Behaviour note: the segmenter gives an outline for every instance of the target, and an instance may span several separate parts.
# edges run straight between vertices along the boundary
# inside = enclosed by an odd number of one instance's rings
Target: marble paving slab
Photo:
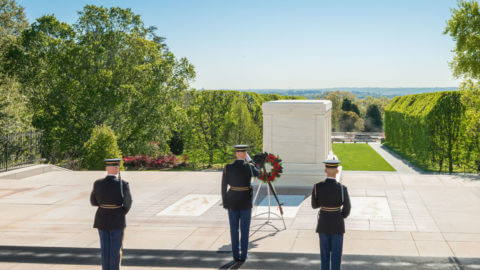
[[[157,214],[157,216],[200,216],[219,201],[220,201],[221,197],[220,195],[204,194],[190,194],[176,202]]]
[[[33,189],[27,189],[23,191],[16,193],[12,193],[0,199],[0,203],[19,204],[54,204],[62,200],[61,195],[64,195],[72,189],[71,187],[66,187],[46,185]],[[69,193],[65,195],[70,195]],[[61,194],[60,196],[57,194]]]
[[[381,220],[392,220],[391,212],[386,197],[351,197],[351,203],[352,207],[350,217],[352,219],[358,219]]]
[[[295,218],[300,207],[305,198],[305,195],[278,195],[280,203],[282,203],[283,215],[284,218]],[[263,213],[268,212],[268,197],[265,197],[253,210],[252,215],[254,216]],[[270,195],[270,202],[271,207],[270,211],[280,216],[280,212],[276,201],[273,195]]]

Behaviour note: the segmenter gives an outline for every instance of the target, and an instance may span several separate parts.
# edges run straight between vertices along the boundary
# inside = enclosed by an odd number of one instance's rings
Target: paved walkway
[[[386,147],[379,143],[369,143],[370,146],[376,151],[399,173],[412,174],[416,174],[423,173],[423,171],[399,156]]]
[[[343,182],[348,188],[353,203],[352,214],[346,221],[347,232],[345,236],[345,269],[363,269],[358,266],[368,262],[368,269],[402,265],[402,269],[478,269],[480,253],[480,180],[473,178],[444,175],[394,174],[358,174],[344,173]],[[31,269],[31,263],[40,263],[45,258],[44,265],[33,265],[37,269],[99,269],[87,260],[100,261],[93,254],[99,248],[98,233],[91,227],[95,209],[89,205],[89,195],[94,180],[103,176],[105,172],[79,172],[56,171],[21,179],[0,179],[0,262],[0,269]],[[227,216],[219,201],[205,211],[195,216],[162,216],[157,214],[189,195],[218,195],[220,190],[220,172],[126,172],[121,175],[130,182],[134,206],[129,214],[125,242],[125,263],[133,269],[144,260],[146,267],[170,267],[167,260],[178,261],[177,254],[184,254],[183,260],[193,262],[200,257],[204,258],[197,266],[201,268],[217,268],[228,262],[230,246]],[[278,231],[269,226],[260,227],[262,220],[253,220],[250,244],[251,260],[240,268],[278,268],[274,265],[296,260],[298,264],[294,268],[310,267],[318,262],[318,237],[314,231],[317,212],[310,207],[310,189],[289,189],[280,187],[276,190],[283,195],[304,196],[293,217],[284,219],[288,229]],[[71,253],[53,249],[58,248],[72,248]],[[282,227],[281,222],[274,220],[273,225],[278,228]],[[73,253],[76,259],[65,261],[62,257],[69,258]],[[33,249],[16,252],[14,248]],[[183,264],[179,267],[190,268],[194,265]],[[48,264],[52,258],[61,258]],[[66,266],[73,263],[83,264]],[[29,260],[22,256],[33,258]]]

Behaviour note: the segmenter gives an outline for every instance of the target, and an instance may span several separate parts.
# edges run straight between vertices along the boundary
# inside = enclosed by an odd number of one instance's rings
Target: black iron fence
[[[41,158],[41,147],[42,131],[30,131],[32,132],[13,133],[0,136],[0,172],[1,172],[21,167],[38,162]]]

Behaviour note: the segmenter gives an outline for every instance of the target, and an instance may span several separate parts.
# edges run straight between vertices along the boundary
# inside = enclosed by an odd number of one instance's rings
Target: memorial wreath
[[[262,169],[261,173],[259,177],[260,180],[265,183],[270,182],[274,182],[279,176],[280,178],[282,171],[283,173],[282,160],[278,157],[271,153],[263,152],[265,153],[259,153],[254,156],[254,160]],[[267,163],[271,165],[271,170],[269,171],[266,170],[265,165]]]

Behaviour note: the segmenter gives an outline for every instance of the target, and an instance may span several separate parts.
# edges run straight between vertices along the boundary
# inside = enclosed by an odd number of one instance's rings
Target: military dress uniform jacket
[[[348,193],[347,188],[332,178],[327,178],[326,180],[315,184],[313,189],[311,199],[312,208],[316,209],[320,207],[321,209],[318,216],[318,222],[316,230],[317,233],[334,234],[341,234],[345,233],[345,228],[344,219],[348,217],[351,209],[350,199]],[[342,201],[341,185],[343,188],[343,204]],[[340,206],[344,206],[338,210],[334,210]]]
[[[249,164],[243,160],[237,160],[232,163],[226,165],[223,171],[222,178],[222,197],[223,207],[234,210],[244,210],[252,208],[252,198],[251,177],[260,175],[260,169],[255,165]],[[227,190],[227,186],[231,187]]]
[[[95,181],[93,189],[90,198],[91,204],[94,206],[99,206],[95,215],[94,228],[97,228],[101,230],[116,230],[126,228],[126,215],[130,209],[132,202],[131,194],[128,183],[122,180],[124,197],[122,207],[122,199],[119,180],[112,176],[107,176],[106,178]]]

